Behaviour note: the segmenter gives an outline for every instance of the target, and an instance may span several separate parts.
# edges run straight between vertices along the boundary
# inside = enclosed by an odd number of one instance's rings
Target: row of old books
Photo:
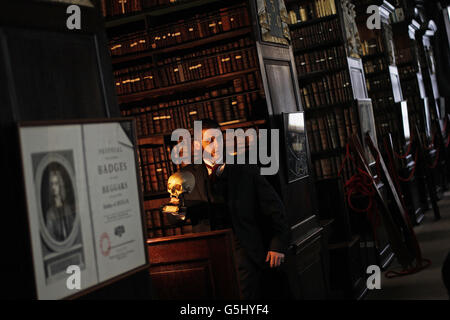
[[[323,76],[323,77],[318,80],[312,81],[311,83],[301,86],[300,89],[303,106],[307,109],[319,108],[347,102],[353,100],[353,93],[349,74],[346,70]]]
[[[419,72],[419,68],[418,64],[414,63],[403,64],[397,68],[398,70],[401,82],[403,95],[409,99],[414,96],[418,96],[421,97],[420,89],[417,74]]]
[[[300,77],[308,74],[314,72],[326,71],[333,70],[340,68],[345,65],[347,56],[345,50],[343,46],[337,46],[329,48],[320,51],[316,51],[309,53],[299,54],[295,56],[296,66]]]
[[[153,8],[161,6],[166,6],[172,4],[176,4],[186,2],[190,0],[101,0],[101,5],[103,16],[108,17],[123,15],[139,12],[145,9]]]
[[[227,43],[216,45],[212,47],[201,49],[196,50],[196,51],[173,57],[159,57],[157,65],[160,66],[170,64],[179,63],[177,62],[182,61],[198,59],[216,55],[223,53],[231,53],[236,50],[249,48],[253,43],[252,39],[249,36],[243,37],[229,41]]]
[[[193,127],[193,121],[208,118],[214,119],[220,123],[224,123],[237,120],[243,121],[253,117],[253,105],[259,97],[257,89],[258,87],[255,73],[250,73],[234,79],[229,84],[205,90],[201,95],[170,100],[147,106],[139,107],[132,107],[121,110],[122,116],[131,116],[136,118],[138,136],[142,137],[154,134],[167,134],[178,128],[184,128],[189,129]]]
[[[192,225],[189,219],[181,226],[175,226],[169,223],[166,215],[162,213],[159,209],[152,209],[150,210],[146,210],[147,226],[147,234],[148,238],[155,238],[169,236],[180,235],[192,233]]]
[[[376,118],[376,124],[377,136],[383,137],[390,133],[396,136],[401,128],[399,128],[397,119],[398,113],[394,112],[395,102],[393,96],[383,89],[379,91],[371,94],[371,96],[374,114]]]
[[[392,95],[389,95],[381,91],[379,92],[375,92],[372,96],[372,102],[374,111],[378,113],[381,112],[388,112],[394,103],[394,99]]]
[[[402,91],[403,95],[409,99],[411,97],[416,95],[420,97],[420,91],[419,84],[417,80],[417,76],[415,72],[413,73],[407,73],[404,71],[402,71],[406,73],[400,73],[401,77]]]
[[[149,63],[132,68],[126,68],[115,71],[116,87],[116,91],[118,95],[122,95],[171,86],[186,82],[199,80],[226,74],[255,68],[257,64],[256,58],[256,54],[253,48],[239,50],[223,54],[190,60],[154,68]]]
[[[300,5],[291,5],[289,12],[289,16],[290,24],[295,24],[313,19],[320,18],[336,14],[337,12],[335,0],[314,0],[307,3]]]
[[[321,117],[306,119],[307,131],[310,132],[310,148],[312,154],[319,153],[323,154],[332,151],[336,151],[345,148],[349,137],[350,137],[354,134],[358,134],[358,117],[357,110],[352,104],[350,107],[340,108],[335,108],[330,112],[324,113]]]
[[[361,45],[362,51],[363,56],[367,56],[380,54],[384,53],[384,47],[383,41],[381,36],[378,36],[372,39],[362,41]]]
[[[116,79],[116,90],[119,95],[147,90],[159,87],[155,81],[157,80],[154,75],[157,72],[154,64],[148,63],[119,69],[114,72]],[[251,43],[251,38],[245,37],[235,41],[194,52],[174,57],[161,59],[156,65],[160,68],[167,66],[171,66],[175,71],[182,60],[187,62],[185,63],[191,63],[191,60],[195,60],[222,53],[229,53],[240,48],[247,48]],[[238,60],[240,67],[243,63],[246,67],[249,63],[247,55],[237,59],[233,59],[233,61]],[[160,73],[164,82],[167,79],[168,75],[163,69]],[[195,68],[187,71],[192,73],[198,70]],[[223,68],[219,69],[219,72],[223,72]],[[223,64],[218,64],[219,68]]]
[[[418,71],[418,66],[416,65],[401,65],[403,66],[398,68],[399,74],[402,80],[403,83],[404,79],[406,81],[408,81],[408,79],[412,79],[415,81],[417,81],[416,75]]]
[[[343,40],[342,39],[339,22],[337,19],[334,19],[330,21],[324,21],[320,23],[291,30],[292,42],[293,46],[295,50],[302,50],[307,49],[313,46],[322,45],[327,43],[331,43]]]
[[[165,6],[173,4],[177,4],[190,1],[192,0],[140,0],[144,2],[143,3],[144,8],[150,8],[162,6]]]
[[[426,129],[425,131],[426,125],[424,119],[425,119],[424,112],[424,106],[423,99],[421,99],[420,95],[414,94],[412,94],[408,96],[408,113],[410,120],[410,128],[415,128],[416,125],[420,132],[426,133]]]
[[[321,18],[326,16],[337,15],[328,19],[319,20],[310,24],[300,24],[292,27],[291,32],[292,41],[296,58],[302,104],[305,110],[306,127],[314,171],[317,179],[336,178],[345,159],[345,150],[348,138],[354,134],[359,134],[359,121],[358,110],[354,100],[350,76],[347,66],[347,53],[343,44],[341,26],[334,2],[305,0],[300,3],[300,9],[309,7],[307,20]],[[346,181],[353,175],[355,169],[351,163],[345,162],[341,174]],[[322,4],[322,9],[318,10],[318,4]],[[290,9],[296,9],[295,5],[290,5]]]
[[[205,38],[218,34],[245,27],[250,25],[250,21],[248,16],[248,12],[241,7],[233,8],[224,9],[208,15],[202,14],[176,24],[165,25],[151,31],[134,33],[123,36],[112,38],[110,42],[110,51],[112,56],[119,56],[139,52],[164,48],[180,44]]]
[[[335,154],[337,155],[328,156],[325,158],[313,160],[312,163],[316,177],[318,180],[334,178],[338,177],[340,173],[340,176],[345,180],[343,181],[348,181],[353,175],[356,169],[354,163],[351,161],[345,161],[345,154]]]
[[[144,193],[149,194],[147,193],[163,192],[167,190],[167,182],[169,177],[174,173],[175,169],[173,164],[170,159],[170,150],[165,148],[161,145],[152,147],[148,146],[139,148],[141,173]]]
[[[214,100],[206,102],[184,105],[173,107],[166,103],[160,109],[161,105],[156,105],[140,109],[139,115],[134,115],[131,110],[122,111],[122,116],[132,116],[136,117],[137,129],[137,134],[142,137],[148,136],[154,134],[169,134],[176,129],[180,128],[191,129],[193,128],[194,121],[207,118],[214,119],[220,124],[224,125],[231,122],[244,122],[250,117],[248,116],[255,98],[254,93],[248,93],[218,100]]]
[[[109,47],[111,56],[120,56],[149,50],[151,48],[150,44],[150,40],[148,34],[142,31],[136,31],[138,32],[129,33],[124,36],[117,37],[113,38],[109,41]]]
[[[374,93],[382,92],[382,93],[387,95],[392,94],[391,84],[388,72],[384,74],[376,74],[373,76],[366,79],[367,88],[370,92],[372,98]]]
[[[417,61],[416,53],[414,47],[408,47],[400,49],[396,48],[396,57],[401,83],[403,96],[407,97],[408,107],[408,113],[410,128],[413,129],[417,126],[418,130],[425,135],[427,134],[424,111],[424,102],[421,96],[421,92],[418,81],[417,74],[419,71],[419,65]]]
[[[398,128],[398,122],[397,120],[394,112],[384,112],[384,113],[377,115],[377,124],[376,128],[377,132],[377,136],[384,137],[385,137],[389,134],[392,134],[395,138],[399,132],[400,128]]]
[[[405,64],[410,63],[415,63],[416,59],[412,48],[408,47],[406,48],[401,48],[403,49],[396,48],[396,61],[397,65]]]
[[[383,57],[379,57],[379,58],[370,59],[363,64],[366,76],[367,75],[371,75],[369,74],[381,72],[386,70],[390,67],[389,66],[387,62]]]
[[[101,7],[103,16],[108,17],[129,14],[137,12],[142,11],[143,5],[142,0],[101,0]]]
[[[405,81],[411,80],[415,81],[417,80],[416,75],[419,71],[419,66],[414,49],[414,47],[398,48],[396,46],[396,62],[401,79],[402,87]]]

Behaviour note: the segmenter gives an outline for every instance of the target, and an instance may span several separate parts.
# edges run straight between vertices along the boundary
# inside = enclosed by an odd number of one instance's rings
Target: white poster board
[[[127,128],[132,128],[130,120],[95,123],[70,124],[20,125],[19,132],[24,174],[25,188],[37,297],[41,299],[59,299],[69,297],[99,285],[104,282],[147,265],[141,198],[139,192],[133,134],[127,133],[121,123],[127,123]],[[67,270],[69,266],[79,267],[80,289],[72,287],[77,282]]]

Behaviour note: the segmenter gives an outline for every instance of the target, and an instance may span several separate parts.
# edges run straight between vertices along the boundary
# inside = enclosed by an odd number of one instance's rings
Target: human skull
[[[191,193],[195,186],[195,177],[191,172],[187,171],[179,171],[170,176],[168,180],[168,191],[171,195],[173,197],[177,198],[181,195],[185,193]]]

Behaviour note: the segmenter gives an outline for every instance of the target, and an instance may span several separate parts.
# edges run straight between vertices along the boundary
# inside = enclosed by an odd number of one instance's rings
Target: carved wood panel
[[[231,230],[168,237],[149,240],[148,245],[149,258],[151,266],[149,271],[158,297],[162,299],[236,299],[240,297]]]

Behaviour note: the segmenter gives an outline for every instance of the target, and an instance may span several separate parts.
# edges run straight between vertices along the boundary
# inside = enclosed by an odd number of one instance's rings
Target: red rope
[[[392,270],[385,273],[385,278],[392,278],[409,275],[419,272],[424,269],[431,265],[431,260],[422,258],[422,254],[421,249],[414,231],[412,225],[407,209],[404,198],[400,197],[403,208],[404,209],[405,217],[404,217],[408,228],[412,231],[412,235],[415,246],[416,246],[417,254],[416,266],[405,270],[399,271],[394,271]],[[395,170],[393,157],[390,154],[387,147],[386,141],[384,141],[385,145],[384,145],[388,155],[388,158],[394,181],[396,184],[398,190],[400,193],[400,183],[399,185],[400,178]],[[415,163],[416,161],[413,171],[414,172],[417,165],[418,152],[416,152]]]
[[[373,178],[366,172],[358,168],[358,173],[354,175],[351,179],[346,182],[345,187],[347,190],[347,195],[348,203],[351,209],[356,212],[362,213],[366,212],[372,208],[373,204],[373,198],[375,195],[375,191],[371,179]],[[369,196],[369,203],[366,209],[359,209],[355,207],[352,203],[351,198],[355,194],[360,194],[364,196]]]
[[[404,276],[413,274],[419,272],[424,269],[428,267],[432,264],[431,260],[423,258],[420,262],[418,262],[416,266],[412,268],[406,270],[398,271],[393,271],[393,270],[385,272],[385,277],[390,279],[392,278]]]
[[[343,170],[346,163],[349,159],[353,160],[353,159],[350,152],[350,147],[349,143],[347,143],[346,148],[346,154],[343,161],[342,162],[341,166],[338,172],[338,176],[340,177],[342,173],[342,169]]]
[[[373,179],[371,175],[365,171],[359,168],[357,168],[358,173],[356,174],[345,183],[345,187],[347,195],[347,201],[349,206],[354,212],[359,213],[367,213],[369,221],[371,221],[373,232],[373,236],[376,243],[377,241],[377,229],[380,224],[380,219],[376,205],[375,199],[376,191],[373,185]],[[368,198],[368,204],[366,208],[362,209],[355,207],[352,201],[352,196],[357,195],[363,196]]]
[[[374,240],[377,241],[376,231],[381,222],[380,215],[379,217],[375,199],[376,191],[373,185],[373,177],[367,172],[357,167],[358,172],[345,182],[345,186],[347,197],[347,201],[349,206],[354,212],[361,213],[367,213],[369,221],[371,221],[373,232]],[[359,195],[368,197],[368,203],[367,207],[363,209],[357,208],[353,205],[352,199],[353,195]],[[338,176],[341,176],[342,171],[347,161],[351,160],[354,161],[354,159],[351,155],[350,150],[350,146],[351,145],[347,144],[346,149],[346,154],[342,163],[339,171]]]
[[[376,208],[376,201],[373,200],[376,194],[373,184],[373,177],[367,172],[357,167],[358,173],[351,178],[345,184],[347,195],[347,200],[350,208],[356,212],[360,212],[362,213],[367,212],[369,218],[372,222],[374,240],[377,241],[376,236],[376,230],[378,226],[378,219],[374,223],[373,219],[374,217],[379,218],[378,210]],[[431,265],[431,260],[422,258],[421,251],[415,234],[413,231],[412,235],[418,251],[416,266],[402,271],[389,271],[385,273],[386,278],[391,278],[408,275],[419,272]],[[353,195],[358,193],[369,198],[369,202],[367,208],[361,209],[356,208],[350,200]],[[354,161],[350,153],[349,144],[347,146],[346,155],[339,171],[339,177],[346,162],[349,158]],[[412,224],[406,211],[406,207],[402,196],[401,198],[402,205],[405,211],[405,218],[408,226],[412,231]],[[377,170],[379,170],[380,155],[377,151],[377,158],[376,162],[377,166]],[[398,175],[394,174],[394,179],[399,189]],[[394,169],[392,156],[389,156],[389,160],[391,165],[391,169]],[[381,177],[380,172],[378,172],[380,179]],[[417,159],[417,153],[416,155],[416,161]]]

